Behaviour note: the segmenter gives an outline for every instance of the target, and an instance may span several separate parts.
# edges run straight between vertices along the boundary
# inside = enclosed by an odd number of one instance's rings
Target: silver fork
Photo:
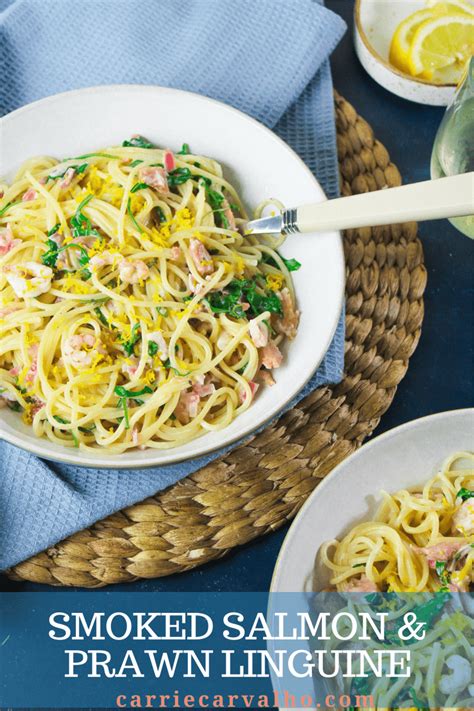
[[[463,174],[355,195],[348,197],[344,197],[284,210],[281,214],[249,221],[244,228],[246,234],[260,234],[279,233],[286,234],[331,231],[404,222],[413,220],[418,221],[463,216],[474,214],[474,171]]]

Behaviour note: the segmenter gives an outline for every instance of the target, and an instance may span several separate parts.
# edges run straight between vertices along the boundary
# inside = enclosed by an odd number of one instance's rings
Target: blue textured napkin
[[[47,95],[84,86],[118,83],[156,84],[186,89],[217,98],[247,112],[274,130],[301,155],[331,197],[337,195],[338,181],[332,87],[328,58],[345,30],[344,21],[314,0],[110,0],[0,0],[0,109],[2,114]],[[119,509],[143,499],[168,486],[217,457],[220,452],[177,465],[139,471],[95,470],[47,463],[1,441],[0,446],[0,568],[11,566]],[[342,317],[337,333],[321,367],[297,400],[319,385],[341,380],[343,364],[344,331]]]

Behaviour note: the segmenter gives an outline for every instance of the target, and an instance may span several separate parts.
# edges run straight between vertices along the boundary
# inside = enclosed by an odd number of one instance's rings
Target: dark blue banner
[[[279,708],[473,707],[474,596],[470,593],[396,594],[317,593],[311,594],[215,593],[183,594],[64,592],[52,595],[40,593],[5,593],[0,596],[0,706],[10,708]]]

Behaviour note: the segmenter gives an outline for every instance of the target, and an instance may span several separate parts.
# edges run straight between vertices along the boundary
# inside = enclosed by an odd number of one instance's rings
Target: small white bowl
[[[393,66],[389,61],[389,52],[392,37],[399,23],[406,17],[416,11],[426,7],[423,0],[365,0],[356,0],[354,14],[354,35],[355,49],[360,62],[371,77],[387,90],[405,99],[419,103],[437,106],[447,106],[455,94],[456,84],[435,84],[423,79],[411,77]]]

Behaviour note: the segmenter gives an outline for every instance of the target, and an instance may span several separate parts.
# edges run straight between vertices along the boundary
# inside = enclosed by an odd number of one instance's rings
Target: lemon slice
[[[392,64],[399,69],[405,72],[410,72],[409,61],[409,53],[412,40],[416,30],[421,23],[433,17],[433,13],[431,9],[422,9],[412,14],[403,20],[398,26],[393,36],[390,48],[389,59]]]
[[[453,81],[462,73],[465,63],[474,52],[474,16],[458,13],[454,13],[427,19],[416,27],[408,54],[408,63],[410,74],[434,81],[443,81],[447,75],[447,69]]]
[[[447,14],[457,12],[468,14],[474,16],[474,6],[466,0],[449,0],[440,2],[436,0],[428,0],[425,5],[437,14]]]

